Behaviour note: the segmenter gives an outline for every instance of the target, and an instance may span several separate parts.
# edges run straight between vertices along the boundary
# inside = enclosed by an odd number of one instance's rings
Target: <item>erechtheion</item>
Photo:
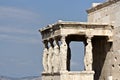
[[[49,25],[39,30],[42,36],[43,46],[44,44],[43,57],[43,66],[44,70],[42,73],[42,80],[120,80],[120,45],[119,47],[120,41],[120,0],[107,0],[106,2],[102,3],[93,3],[93,7],[87,10],[88,16],[88,20],[87,22],[83,22],[65,21],[59,20],[54,24]],[[84,44],[85,53],[84,54],[84,70],[82,71],[71,71],[70,69],[70,65],[71,53],[69,45],[71,41],[82,41]]]

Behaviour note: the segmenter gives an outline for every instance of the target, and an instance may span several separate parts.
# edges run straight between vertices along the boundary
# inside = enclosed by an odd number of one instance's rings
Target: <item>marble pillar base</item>
[[[66,71],[64,72],[63,70],[62,72],[56,73],[44,73],[46,72],[42,73],[42,80],[94,80],[94,71],[79,71],[81,72],[77,71],[72,71],[70,72]]]

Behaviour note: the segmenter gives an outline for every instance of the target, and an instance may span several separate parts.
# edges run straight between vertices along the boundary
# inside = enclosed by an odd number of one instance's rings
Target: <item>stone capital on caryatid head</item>
[[[66,44],[66,39],[67,35],[62,35],[61,38],[61,42],[65,42]]]
[[[93,35],[86,35],[87,40],[88,39],[92,39],[93,37]]]
[[[49,39],[50,47],[52,47],[53,49],[54,45],[53,43],[55,41],[53,39]]]
[[[56,45],[60,46],[59,45],[59,41],[58,43],[59,39],[56,37],[54,37],[55,46]]]
[[[86,38],[85,45],[86,46],[89,44],[87,43],[91,43],[93,36],[94,35],[86,35],[85,38]]]
[[[49,41],[45,40],[43,42],[42,40],[44,48],[48,48],[48,42]]]

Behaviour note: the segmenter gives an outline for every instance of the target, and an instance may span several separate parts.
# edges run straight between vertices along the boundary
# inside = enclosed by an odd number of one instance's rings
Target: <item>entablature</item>
[[[49,26],[43,28],[39,30],[42,36],[43,41],[44,40],[48,40],[47,39],[49,40],[50,38],[59,37],[63,35],[85,35],[100,36],[105,36],[112,37],[113,35],[113,27],[112,25],[104,24],[95,23],[81,22],[73,22],[61,21],[54,24],[50,25],[47,25]]]

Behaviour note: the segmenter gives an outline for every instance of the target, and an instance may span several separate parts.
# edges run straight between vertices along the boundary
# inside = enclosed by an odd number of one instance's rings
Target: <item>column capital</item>
[[[91,42],[91,41],[93,37],[93,35],[87,35],[86,37],[86,41],[87,43]]]
[[[59,44],[58,39],[54,39],[55,45],[56,47],[56,44],[59,48]]]
[[[87,40],[88,39],[92,39],[93,37],[93,35],[86,35]]]
[[[62,42],[66,42],[66,36],[61,36],[61,40]]]
[[[44,48],[48,48],[48,42],[49,41],[45,40],[43,42],[42,40],[44,47]]]
[[[69,35],[65,34],[63,35],[61,35],[61,37],[65,37],[65,38]]]
[[[48,40],[43,40],[42,42],[44,43],[48,43]]]
[[[50,46],[53,47],[54,47],[53,41],[55,40],[51,38],[52,39],[49,39]]]

